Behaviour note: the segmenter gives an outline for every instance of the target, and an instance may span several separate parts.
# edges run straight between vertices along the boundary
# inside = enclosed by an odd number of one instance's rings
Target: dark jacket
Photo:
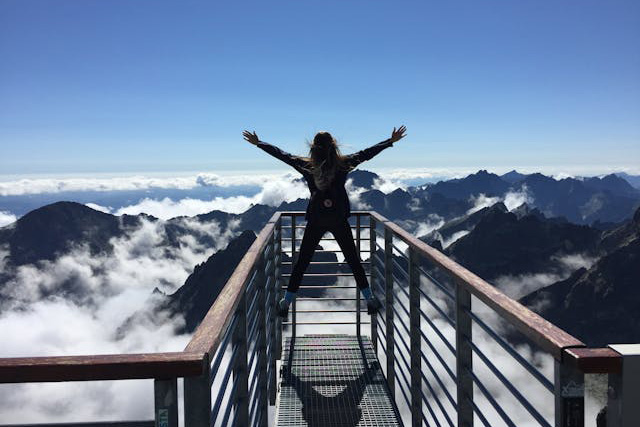
[[[325,218],[330,219],[346,218],[350,216],[350,205],[348,196],[344,187],[349,171],[353,170],[361,163],[372,158],[384,149],[392,146],[393,142],[388,139],[364,150],[345,156],[346,170],[337,169],[333,182],[326,190],[319,190],[315,184],[310,162],[304,158],[287,153],[268,143],[260,141],[257,146],[273,156],[288,164],[302,174],[307,183],[311,196],[306,211],[305,218],[309,221],[317,221]]]

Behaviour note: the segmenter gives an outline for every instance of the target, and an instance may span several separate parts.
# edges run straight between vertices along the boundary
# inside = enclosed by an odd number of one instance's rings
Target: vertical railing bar
[[[210,376],[210,363],[208,354],[205,354],[203,361],[203,371],[200,376],[192,377],[185,377],[183,382],[184,398],[184,419],[185,427],[209,427],[211,415],[211,386],[209,382]]]
[[[417,265],[419,261],[418,255],[412,247],[409,247],[409,264],[408,268],[409,278],[409,294],[410,316],[409,320],[410,332],[410,352],[411,374],[411,397],[412,423],[413,427],[421,427],[422,401],[421,397],[422,379],[420,374],[422,370],[421,363],[420,312],[419,273],[417,269]]]
[[[555,421],[555,427],[584,427],[584,373],[580,371],[577,367],[561,361],[555,360],[554,371]]]
[[[361,336],[361,314],[359,309],[360,307],[360,291],[356,285],[355,293],[356,291],[356,335],[359,339]],[[356,247],[357,251],[358,261],[361,261],[361,229],[360,231],[361,223],[361,216],[356,214]]]
[[[292,258],[292,272],[294,266],[296,262],[296,217],[294,214],[291,218],[291,222],[292,244],[291,248]],[[291,336],[292,342],[295,338],[296,334],[296,303],[295,298],[291,305],[292,317],[292,323],[291,328],[292,326]]]
[[[154,379],[154,402],[155,424],[157,426],[170,427],[178,427],[178,409],[177,386],[177,378],[164,379]]]
[[[393,324],[394,320],[393,303],[393,291],[392,262],[392,243],[393,235],[391,230],[385,226],[385,293],[386,317],[385,321],[386,327],[386,348],[387,352],[386,357],[386,363],[387,367],[386,374],[389,390],[391,395],[395,400],[395,375],[394,352],[394,333]]]
[[[374,273],[376,273],[376,269],[373,263],[374,253],[376,249],[376,222],[373,216],[369,213],[369,241],[370,245],[369,260],[369,270],[371,285],[371,291],[374,292],[374,285],[376,284],[378,279]],[[373,348],[376,355],[378,350],[378,340],[377,317],[377,313],[371,314],[371,339]]]
[[[457,398],[458,420],[458,426],[463,427],[472,427],[474,422],[473,409],[468,400],[473,400],[473,377],[469,374],[473,372],[472,357],[473,359],[472,349],[469,343],[472,339],[472,321],[467,312],[471,310],[471,294],[461,282],[455,280],[456,290],[456,378]]]
[[[276,241],[276,233],[280,234],[281,222],[281,216],[277,221],[275,228],[275,232],[271,234],[272,256],[272,271],[270,271],[271,279],[271,288],[269,294],[271,298],[265,302],[271,308],[267,312],[270,328],[270,334],[268,335],[270,340],[270,351],[269,368],[270,372],[269,379],[269,405],[275,405],[276,399],[276,389],[277,385],[276,370],[276,350],[277,332],[275,329],[277,325],[275,313],[275,306],[278,296],[277,294],[278,284],[277,274],[279,258],[279,248]]]
[[[276,280],[275,285],[273,309],[275,310],[282,293],[282,280],[281,276],[282,272],[282,259],[284,252],[282,246],[282,233],[283,235],[282,216],[278,221],[278,239],[277,243],[278,247],[278,260],[274,274]],[[280,360],[282,352],[282,319],[278,316],[276,316],[274,311],[274,316],[276,319],[276,346],[275,350],[276,354],[276,359]],[[275,369],[274,369],[274,376],[276,371]],[[275,368],[275,360],[274,362],[274,368]]]
[[[266,341],[267,343],[265,313],[266,309],[265,286],[267,281],[267,277],[264,272],[264,265],[267,261],[262,256],[260,263],[257,267],[260,273],[256,278],[258,294],[258,301],[257,305],[258,309],[258,334],[256,346],[257,346],[256,353],[258,358],[256,371],[258,376],[257,385],[257,389],[261,392],[260,399],[258,403],[261,411],[266,411],[267,400],[265,395],[262,391],[267,388],[268,381],[266,376],[267,366]]]
[[[247,364],[248,360],[247,347],[247,309],[246,294],[241,297],[237,308],[238,312],[238,324],[234,333],[234,346],[237,350],[237,354],[233,361],[233,381],[238,383],[237,390],[236,402],[229,402],[235,404],[238,412],[237,422],[241,425],[248,425],[248,368]]]

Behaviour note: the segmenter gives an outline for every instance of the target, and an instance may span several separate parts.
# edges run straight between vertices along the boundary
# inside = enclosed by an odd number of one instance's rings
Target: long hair
[[[317,188],[321,190],[325,190],[330,186],[334,179],[337,171],[346,169],[344,157],[341,153],[333,136],[328,132],[318,132],[315,136],[311,145],[309,155],[314,182]]]

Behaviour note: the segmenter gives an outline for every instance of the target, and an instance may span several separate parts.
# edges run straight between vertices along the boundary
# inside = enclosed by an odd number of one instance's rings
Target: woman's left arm
[[[346,161],[349,167],[352,169],[356,167],[363,162],[371,159],[385,149],[392,146],[394,142],[399,140],[406,136],[406,128],[403,124],[396,130],[394,126],[391,137],[386,140],[353,154],[346,156]]]

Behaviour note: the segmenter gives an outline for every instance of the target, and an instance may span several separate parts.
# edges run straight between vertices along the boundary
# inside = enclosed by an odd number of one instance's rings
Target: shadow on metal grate
[[[291,338],[286,338],[283,348],[280,390],[276,422],[277,426],[307,426],[311,427],[328,426],[400,426],[395,405],[390,396],[385,379],[381,370],[369,338],[346,335],[307,335],[296,337],[292,345]]]

